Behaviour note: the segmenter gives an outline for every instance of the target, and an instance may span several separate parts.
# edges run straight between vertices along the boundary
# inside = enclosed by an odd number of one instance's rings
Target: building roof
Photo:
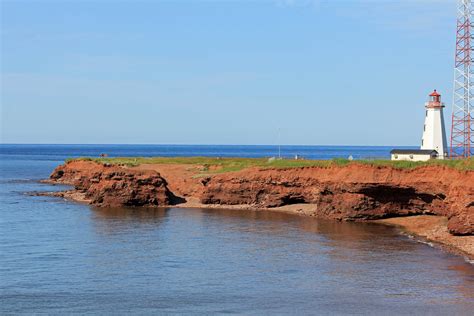
[[[389,153],[394,154],[406,154],[425,155],[430,155],[434,153],[436,154],[438,153],[436,150],[432,149],[425,150],[419,149],[394,149]]]
[[[436,89],[429,95],[432,96],[441,96],[437,91]]]

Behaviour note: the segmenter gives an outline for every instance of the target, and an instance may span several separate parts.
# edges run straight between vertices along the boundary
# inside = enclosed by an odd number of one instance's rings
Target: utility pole
[[[280,140],[281,136],[281,130],[282,129],[278,128],[278,156],[280,160],[281,158],[281,140],[280,142],[281,138]]]

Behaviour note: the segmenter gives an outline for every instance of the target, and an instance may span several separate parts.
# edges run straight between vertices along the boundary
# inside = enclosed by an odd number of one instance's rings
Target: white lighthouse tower
[[[448,151],[445,129],[443,111],[444,105],[441,101],[441,96],[435,89],[434,92],[429,95],[429,101],[425,103],[426,112],[424,128],[421,149],[424,150],[436,150],[438,154],[437,159],[443,159],[447,158]]]

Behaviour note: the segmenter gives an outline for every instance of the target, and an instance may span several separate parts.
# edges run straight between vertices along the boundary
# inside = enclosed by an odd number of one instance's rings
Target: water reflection
[[[206,291],[220,291],[222,295],[234,296],[240,294],[256,295],[260,291],[274,291],[284,285],[285,289],[279,289],[296,300],[295,294],[309,299],[314,295],[323,297],[326,301],[328,295],[342,296],[349,302],[363,308],[374,301],[387,306],[410,303],[413,308],[428,303],[441,308],[462,302],[455,310],[462,312],[474,307],[471,303],[474,299],[474,268],[459,258],[399,235],[396,229],[375,224],[328,221],[277,212],[207,209],[114,208],[110,209],[93,209],[91,214],[96,240],[90,265],[96,278],[113,278],[132,268],[133,276],[142,280],[144,275],[175,291],[188,291],[188,286]]]
[[[91,207],[92,211],[91,215],[93,223],[97,233],[107,235],[124,233],[122,234],[133,233],[134,229],[145,230],[150,229],[154,230],[158,225],[166,219],[169,209],[163,208],[125,208],[121,207],[113,208],[103,208]]]
[[[91,208],[94,213],[95,219],[100,220],[108,221],[113,220],[118,220],[126,222],[131,222],[136,221],[145,223],[150,222],[156,222],[160,220],[165,216],[169,209],[167,208],[146,208],[142,207],[138,208],[126,208],[122,207],[112,208],[101,208],[93,207]]]

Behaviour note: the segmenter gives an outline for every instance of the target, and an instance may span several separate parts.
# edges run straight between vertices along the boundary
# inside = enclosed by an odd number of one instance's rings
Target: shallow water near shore
[[[96,313],[222,313],[387,314],[471,314],[474,307],[474,267],[459,257],[421,243],[401,235],[393,228],[367,223],[342,223],[270,212],[204,209],[99,209],[55,198],[26,195],[31,191],[50,191],[64,188],[37,183],[44,178],[68,155],[81,156],[93,149],[86,146],[76,149],[58,147],[31,150],[28,146],[14,149],[2,147],[0,165],[0,313]],[[194,147],[194,153],[203,153]]]

